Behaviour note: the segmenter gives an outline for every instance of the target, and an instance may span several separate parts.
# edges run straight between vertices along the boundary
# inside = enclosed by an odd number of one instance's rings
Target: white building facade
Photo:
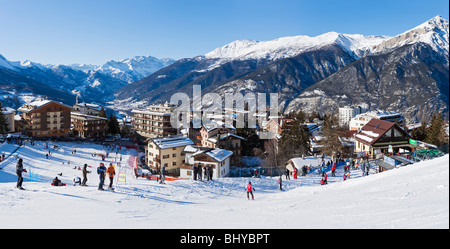
[[[371,120],[374,118],[390,122],[396,123],[401,126],[405,125],[406,121],[403,115],[395,112],[375,111],[372,111],[364,113],[355,116],[355,117],[350,120],[349,125],[349,130],[353,130],[358,131],[364,126]]]
[[[348,126],[351,119],[355,117],[357,115],[365,112],[365,108],[364,108],[360,106],[345,106],[339,108],[339,125],[342,127]]]

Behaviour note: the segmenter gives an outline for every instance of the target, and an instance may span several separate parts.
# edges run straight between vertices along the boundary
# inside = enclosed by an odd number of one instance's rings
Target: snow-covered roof
[[[98,116],[88,115],[75,112],[71,112],[71,116],[78,116],[92,119],[103,120],[107,120],[107,118],[102,117]]]
[[[138,113],[143,114],[154,115],[165,116],[169,116],[173,114],[169,112],[166,113],[153,111],[143,110],[138,110],[136,109],[131,111],[134,113]]]
[[[98,104],[84,103],[77,103],[79,104],[75,104],[75,106],[85,107],[96,110],[100,111],[101,110],[101,106],[97,105]]]
[[[211,120],[208,124],[203,124],[202,126],[207,130],[205,131],[209,132],[215,129],[220,128],[226,128],[236,130],[236,128],[232,126],[226,124],[226,123],[219,121],[215,121]]]
[[[170,137],[154,138],[150,138],[150,141],[156,145],[159,149],[168,149],[173,148],[186,146],[190,145],[194,145],[194,142],[187,137],[184,137],[178,136],[176,137]]]
[[[358,138],[359,138],[370,143],[372,142],[374,138],[371,138],[365,135],[359,134],[354,135]]]
[[[290,160],[294,165],[297,169],[299,169],[303,166],[305,165],[308,166],[310,165],[314,167],[317,166],[321,165],[322,161],[322,157],[318,156],[320,157],[306,156],[308,157],[300,158],[294,158]],[[331,161],[331,158],[327,156],[324,159],[325,163],[328,163],[326,162]]]
[[[189,145],[185,147],[183,151],[183,152],[188,153],[194,153],[198,152],[199,149],[191,145]]]
[[[215,148],[217,149],[211,149],[204,151],[200,151],[192,155],[194,156],[201,155],[199,154],[204,154],[208,156],[218,162],[222,162],[224,161],[233,155],[233,152],[231,151]]]
[[[371,145],[375,143],[386,133],[390,130],[392,129],[396,129],[395,126],[399,132],[405,133],[405,137],[407,134],[404,130],[394,123],[379,119],[373,118],[364,126],[361,129],[355,136],[355,139],[361,141],[359,142],[367,143]]]
[[[229,137],[233,137],[241,140],[245,140],[246,139],[242,137],[231,133],[228,133],[224,134],[218,134],[207,139],[209,142],[216,143],[219,141],[217,140],[222,140],[227,138]]]
[[[50,103],[53,102],[66,107],[72,109],[72,106],[69,106],[60,102],[49,100],[38,100],[25,104],[21,107],[18,110],[18,111],[23,112],[29,112],[41,107]]]
[[[13,114],[15,113],[15,109],[8,107],[4,107],[1,109],[0,110],[3,114]]]
[[[19,111],[24,112],[28,112],[35,109],[47,104],[51,102],[50,100],[38,100],[25,104],[18,109]]]

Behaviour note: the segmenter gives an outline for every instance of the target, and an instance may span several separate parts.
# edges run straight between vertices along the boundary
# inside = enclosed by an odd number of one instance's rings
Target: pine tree
[[[427,126],[425,121],[422,121],[421,126],[417,128],[414,128],[411,133],[412,139],[416,140],[423,141],[426,139],[426,132]]]
[[[425,142],[435,145],[439,147],[447,143],[446,135],[444,129],[443,117],[442,113],[437,113],[439,114],[433,114],[430,126],[426,129],[426,135]]]
[[[0,134],[3,134],[9,132],[9,126],[3,112],[3,107],[1,101],[0,103]]]
[[[336,115],[330,115],[332,116],[324,115],[324,122],[322,128],[322,138],[319,142],[320,145],[322,145],[322,152],[327,155],[331,156],[338,153],[342,155],[345,151],[345,149],[341,142],[340,143],[339,137],[344,135],[345,130],[339,126],[338,119]]]
[[[120,132],[120,127],[117,119],[115,115],[113,114],[111,114],[108,120],[108,133],[111,134],[119,134]]]
[[[294,157],[300,157],[306,155],[310,152],[310,145],[309,134],[304,124],[306,119],[305,114],[301,109],[294,117],[292,121],[283,125],[282,130],[281,137],[279,145],[279,151],[278,156],[281,161],[285,162],[290,159]]]

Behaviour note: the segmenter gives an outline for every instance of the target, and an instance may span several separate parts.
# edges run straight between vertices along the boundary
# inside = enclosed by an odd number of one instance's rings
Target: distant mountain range
[[[100,66],[83,65],[57,66],[43,65],[26,61],[21,63],[11,62],[0,56],[0,89],[12,96],[24,91],[28,91],[38,94],[37,86],[41,84],[48,88],[54,89],[57,97],[62,98],[61,92],[72,97],[79,93],[87,101],[108,105],[117,110],[128,110],[153,103],[162,103],[169,100],[174,93],[184,92],[192,96],[192,86],[197,84],[202,86],[202,93],[215,92],[222,94],[230,92],[240,92],[244,94],[250,92],[279,93],[281,110],[287,112],[303,109],[307,111],[315,110],[324,113],[336,112],[339,106],[357,104],[372,109],[381,109],[401,112],[411,121],[429,120],[433,112],[442,111],[448,120],[449,96],[449,21],[437,15],[428,21],[395,37],[381,36],[371,36],[330,32],[315,37],[303,36],[285,37],[270,41],[253,41],[245,40],[235,41],[201,56],[181,59],[176,61],[168,59],[159,60],[152,57],[137,57],[121,61],[112,61]]]
[[[29,61],[17,62],[12,62],[0,55],[0,92],[3,96],[3,101],[11,106],[16,107],[22,103],[28,101],[34,97],[39,96],[47,97],[53,99],[58,99],[66,103],[70,104],[74,103],[76,95],[79,95],[80,100],[102,104],[108,101],[114,100],[113,93],[124,86],[147,76],[158,70],[175,62],[173,59],[159,59],[149,56],[137,56],[132,58],[119,61],[109,61],[101,66],[93,65],[78,64],[66,65],[45,65],[38,63]],[[48,91],[49,87],[53,91]]]
[[[202,85],[202,93],[215,92],[222,94],[229,92],[237,93],[262,92],[280,94],[280,106],[287,112],[303,109],[307,111],[315,110],[324,113],[336,112],[339,106],[355,104],[360,104],[372,109],[383,109],[401,112],[412,122],[430,118],[433,112],[442,110],[448,119],[448,77],[449,23],[444,18],[437,16],[428,21],[395,37],[354,35],[331,32],[316,37],[300,36],[280,38],[272,41],[235,41],[201,56],[179,60],[145,78],[123,87],[115,93],[115,108],[130,107],[132,102],[143,105],[155,102],[166,102],[175,92],[184,92],[192,96],[192,85],[197,84]]]

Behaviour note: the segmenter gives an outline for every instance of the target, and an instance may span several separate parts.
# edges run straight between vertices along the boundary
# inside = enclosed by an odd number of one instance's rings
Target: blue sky
[[[394,36],[418,25],[437,15],[449,19],[449,0],[429,0],[425,1],[409,0],[382,0],[374,1],[352,0],[185,0],[0,0],[0,54],[13,61],[29,60],[46,64],[69,64],[73,63],[102,64],[109,60],[118,60],[139,55],[149,55],[161,58],[169,57],[177,59],[201,55],[235,40],[270,40],[286,36],[305,35],[314,36],[333,31],[342,33],[371,35],[378,34]]]

